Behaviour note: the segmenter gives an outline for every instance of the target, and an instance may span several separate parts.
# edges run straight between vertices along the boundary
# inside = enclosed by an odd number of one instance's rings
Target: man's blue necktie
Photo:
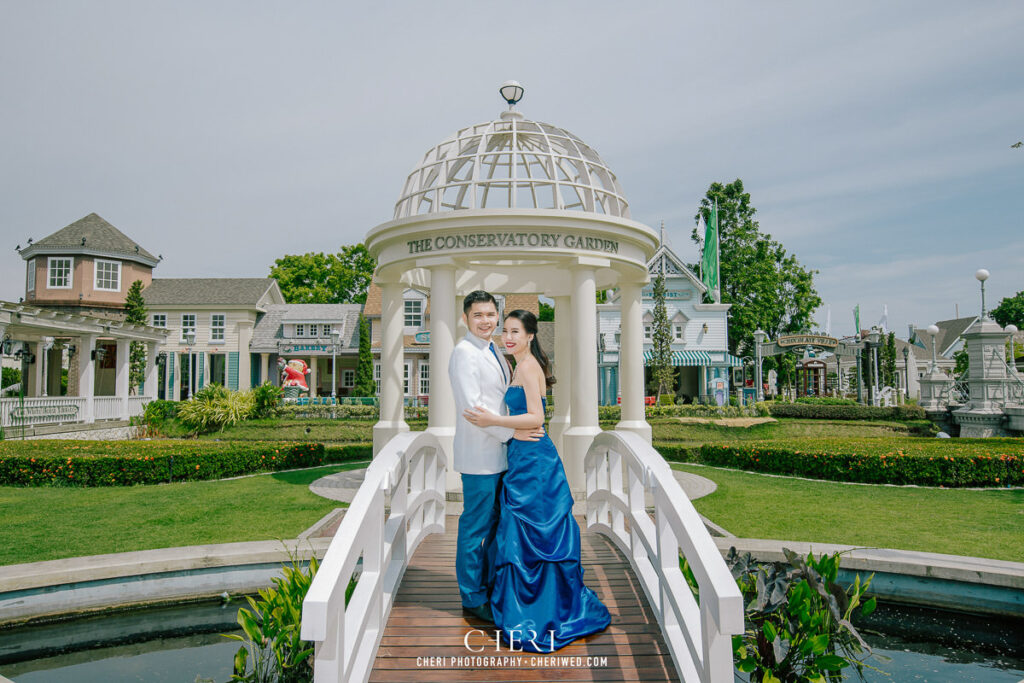
[[[493,342],[489,342],[488,346],[491,352],[494,356],[498,363],[502,374],[503,380],[507,385],[508,379],[505,374],[504,365],[498,355],[494,346]]]

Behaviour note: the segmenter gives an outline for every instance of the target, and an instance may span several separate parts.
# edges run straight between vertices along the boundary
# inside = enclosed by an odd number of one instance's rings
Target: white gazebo
[[[429,428],[450,451],[457,418],[448,377],[449,356],[462,333],[460,298],[476,288],[493,292],[544,295],[556,301],[554,413],[548,429],[562,457],[573,492],[584,490],[584,457],[595,436],[601,432],[598,421],[598,354],[596,290],[618,288],[621,311],[621,420],[615,429],[636,432],[650,442],[651,431],[644,414],[643,324],[640,292],[648,280],[647,264],[659,245],[657,231],[630,219],[628,203],[614,174],[592,147],[564,129],[526,119],[514,106],[523,94],[520,85],[509,81],[500,90],[510,106],[497,119],[464,128],[428,151],[407,178],[395,208],[393,219],[372,229],[366,237],[367,248],[379,260],[374,280],[382,289],[380,419],[373,430],[375,454],[395,435],[408,430],[403,411],[403,291],[410,287],[431,291]],[[448,491],[459,489],[458,477],[449,472]]]

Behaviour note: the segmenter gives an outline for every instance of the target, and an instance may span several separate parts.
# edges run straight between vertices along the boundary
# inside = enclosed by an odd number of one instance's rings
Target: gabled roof
[[[690,279],[702,294],[707,292],[707,288],[686,264],[670,249],[663,243],[648,262],[648,271],[653,277],[664,272],[666,276],[682,276]]]
[[[978,316],[971,316],[962,318],[939,321],[934,324],[940,329],[937,339],[937,348],[939,355],[945,355],[961,336],[965,332],[978,320]]]
[[[311,319],[304,309],[317,309],[330,315],[319,319],[330,321],[341,320],[343,337],[341,341],[342,349],[358,349],[359,337],[358,317],[362,307],[358,304],[274,304],[266,307],[266,312],[262,314],[255,324],[250,348],[251,352],[278,352],[278,341],[285,341],[282,326],[287,319]]]
[[[274,299],[283,301],[276,280],[269,278],[155,278],[150,285],[142,291],[147,307],[162,306],[186,306],[190,305],[203,306],[220,305],[257,307],[264,296],[272,289],[276,290]]]
[[[28,259],[41,254],[82,254],[115,256],[151,266],[157,265],[158,259],[96,213],[92,213],[31,245],[20,252],[23,259]]]

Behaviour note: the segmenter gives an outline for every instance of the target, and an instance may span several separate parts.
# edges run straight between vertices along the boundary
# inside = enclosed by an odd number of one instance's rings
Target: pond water
[[[18,683],[193,683],[198,676],[224,682],[230,678],[232,659],[240,644],[221,637],[221,633],[236,632],[237,609],[246,603],[236,600],[229,604],[199,603],[107,614],[0,632],[0,674]],[[887,674],[866,670],[867,681],[946,683],[978,681],[1016,683],[1024,678],[1024,620],[1005,620],[888,605],[860,625],[861,631],[876,653],[889,657],[892,661],[869,660]]]

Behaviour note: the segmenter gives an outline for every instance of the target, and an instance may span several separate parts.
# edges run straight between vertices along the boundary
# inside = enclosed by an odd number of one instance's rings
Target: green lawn
[[[79,556],[201,544],[294,538],[341,503],[316,496],[307,489],[312,481],[329,473],[366,466],[365,462],[226,480],[126,487],[82,488],[30,488],[0,487],[0,517],[3,521],[3,542],[0,546],[0,565],[29,562]]]
[[[673,468],[691,472],[715,481],[719,485],[716,492],[693,503],[699,512],[738,537],[849,544],[982,557],[1024,562],[1024,490],[974,490],[855,485],[778,477],[693,465],[672,464]]]

